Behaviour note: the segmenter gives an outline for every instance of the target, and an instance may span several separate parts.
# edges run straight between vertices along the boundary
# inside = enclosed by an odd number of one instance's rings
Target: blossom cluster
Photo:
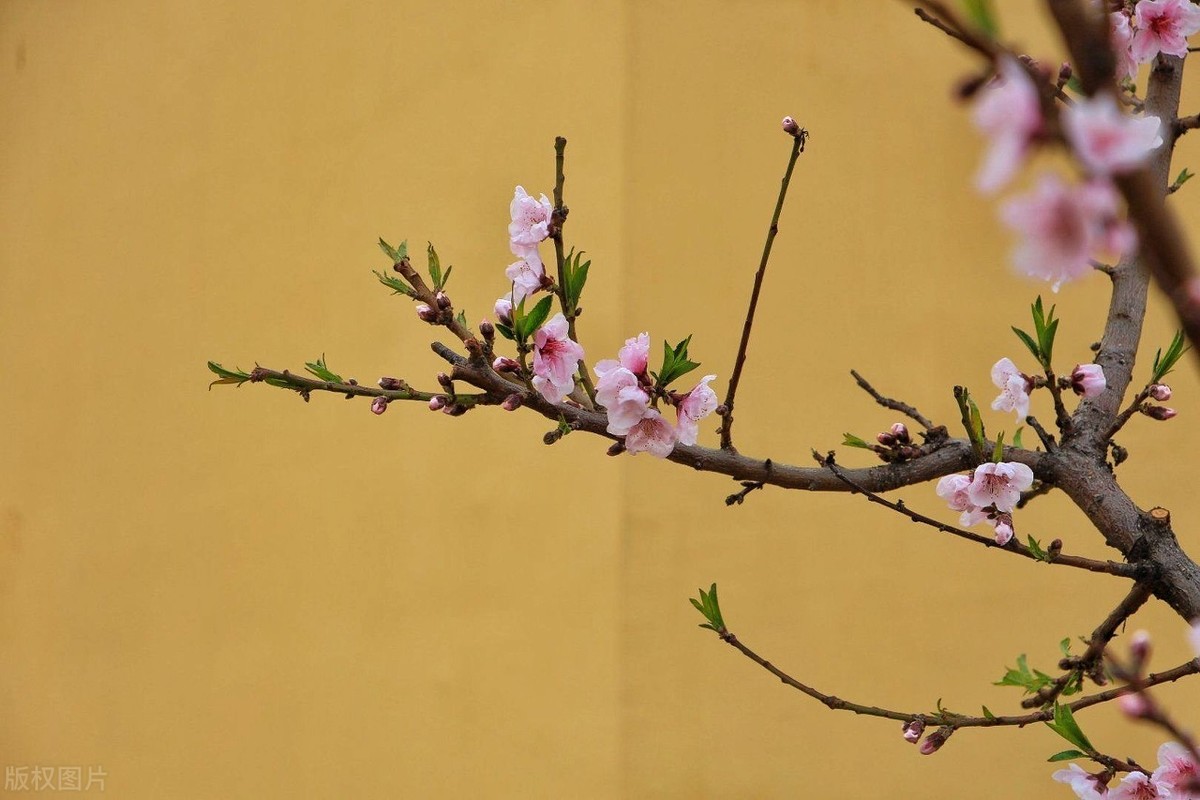
[[[992,367],[991,378],[994,385],[1002,391],[992,403],[991,409],[1001,411],[1015,411],[1018,421],[1023,421],[1029,414],[1031,393],[1035,386],[1035,380],[1018,369],[1012,360],[1006,357],[996,362]],[[1074,392],[1086,399],[1092,399],[1102,394],[1107,385],[1106,379],[1101,366],[1093,363],[1076,365],[1067,383]]]
[[[688,445],[696,443],[699,421],[712,413],[718,406],[716,394],[708,384],[717,376],[706,375],[686,394],[669,393],[666,398],[676,409],[676,422],[674,426],[653,406],[652,398],[655,388],[647,371],[649,352],[649,334],[644,332],[628,340],[618,353],[618,358],[601,360],[594,366],[597,375],[596,400],[606,408],[608,416],[607,432],[624,437],[625,447],[632,454],[644,452],[664,458],[670,454],[677,442]]]
[[[941,477],[936,487],[936,493],[945,500],[950,509],[961,512],[960,524],[966,527],[986,521],[994,527],[996,543],[1003,546],[1012,539],[1014,532],[1011,514],[1022,494],[1033,486],[1033,472],[1027,465],[1015,462],[983,463],[970,474],[954,474]]]
[[[1165,800],[1191,800],[1200,796],[1190,789],[1200,776],[1200,769],[1183,747],[1175,742],[1163,743],[1157,753],[1158,766],[1152,773],[1134,772],[1127,773],[1115,787],[1108,787],[1108,776],[1104,773],[1093,774],[1074,763],[1054,773],[1053,779],[1069,786],[1081,800],[1151,800],[1158,798]]]
[[[1163,142],[1160,119],[1154,116],[1131,116],[1122,112],[1115,97],[1107,91],[1077,99],[1064,106],[1059,119],[1062,137],[1088,175],[1084,181],[1072,185],[1051,172],[1039,177],[1033,190],[1009,199],[1001,208],[1001,219],[1020,236],[1013,254],[1014,267],[1024,274],[1051,282],[1054,292],[1064,283],[1091,273],[1094,259],[1104,254],[1126,255],[1136,247],[1136,233],[1120,213],[1118,196],[1110,177],[1138,169]],[[1030,73],[1040,75],[1038,64],[1027,65],[1006,55],[998,61],[995,79],[982,90],[973,115],[974,124],[988,139],[988,149],[975,181],[979,190],[990,195],[1000,190],[1015,177],[1036,145],[1050,139],[1053,127],[1046,119],[1042,94]],[[1135,77],[1139,66],[1162,54],[1182,56],[1187,52],[1187,37],[1200,30],[1200,9],[1186,0],[1141,0],[1132,12],[1122,10],[1110,14],[1111,39],[1118,58],[1118,79],[1129,80]]]

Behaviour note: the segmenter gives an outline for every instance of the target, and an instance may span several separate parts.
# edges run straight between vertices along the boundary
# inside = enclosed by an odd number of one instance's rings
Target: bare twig
[[[564,185],[565,181],[564,164],[567,140],[559,135],[555,140],[555,169],[556,175],[553,196],[554,203],[550,228],[550,234],[554,243],[557,268],[557,293],[564,316],[568,323],[568,335],[574,341],[578,342],[575,323],[577,311],[567,300],[566,291],[564,242],[562,232],[569,210],[564,204]],[[577,365],[580,381],[590,400],[595,400],[595,391],[586,362],[580,358]]]
[[[808,134],[803,128],[793,135],[792,147],[787,167],[781,182],[780,190],[754,281],[750,300],[733,369],[725,398],[720,436],[721,449],[733,451],[732,432],[735,397],[744,364],[755,313],[774,240],[778,232],[778,224],[794,168],[799,156],[804,150]]]
[[[929,419],[924,416],[914,407],[904,402],[883,396],[855,370],[849,371],[860,388],[874,398],[878,404],[886,408],[900,412],[917,422],[927,430],[932,430],[935,426]]]

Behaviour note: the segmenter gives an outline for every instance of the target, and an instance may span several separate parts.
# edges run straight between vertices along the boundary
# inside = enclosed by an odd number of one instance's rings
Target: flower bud
[[[416,306],[416,313],[421,320],[431,323],[436,322],[438,315],[436,311],[427,304],[421,303]]]
[[[930,755],[940,749],[954,729],[947,726],[943,726],[925,738],[921,743],[919,747],[919,752],[924,755]]]
[[[436,378],[439,384],[449,392],[452,392],[453,383],[451,377],[445,372],[437,374]]]
[[[994,521],[995,540],[998,545],[1003,546],[1007,544],[1014,536],[1014,532],[1011,514],[1004,512],[1000,512],[996,517]]]
[[[438,307],[443,310],[450,308],[451,304],[450,298],[444,292],[439,290],[435,296],[435,300]]]
[[[388,399],[384,397],[377,397],[372,401],[371,408],[372,414],[381,415],[387,410],[388,404]]]
[[[1073,74],[1073,70],[1070,64],[1066,62],[1063,62],[1060,68],[1058,76],[1058,81],[1062,84],[1064,84],[1070,80]]]
[[[494,308],[494,313],[498,321],[507,326],[512,326],[512,316],[513,304],[509,298],[503,297],[496,301]]]
[[[447,398],[441,395],[436,395],[430,399],[428,406],[431,411],[438,411],[443,409],[447,403]]]
[[[495,336],[495,329],[492,323],[485,319],[480,322],[479,327],[480,333],[488,344],[493,343]]]
[[[1145,415],[1157,420],[1162,421],[1168,420],[1173,418],[1178,414],[1175,410],[1169,407],[1148,405],[1143,405],[1140,410]]]
[[[516,411],[522,404],[522,397],[518,394],[514,393],[507,396],[500,406],[506,411]]]
[[[401,390],[404,386],[404,382],[397,378],[384,376],[379,379],[378,384],[382,390],[395,391]]]
[[[1140,672],[1141,668],[1147,661],[1151,652],[1151,639],[1149,633],[1144,630],[1138,630],[1132,636],[1130,642],[1130,650],[1131,656],[1135,663],[1134,670]]]
[[[458,403],[448,405],[442,409],[442,412],[450,416],[455,417],[460,416],[466,413],[469,407]]]
[[[1151,712],[1151,708],[1145,697],[1139,693],[1122,696],[1118,701],[1119,706],[1123,713],[1130,717],[1135,719],[1148,717]]]
[[[896,437],[888,432],[882,432],[877,434],[876,438],[880,445],[887,447],[890,447],[896,444]]]
[[[911,440],[909,432],[907,428],[903,423],[898,422],[893,424],[889,430],[892,435],[901,443],[909,443]]]
[[[1071,375],[1070,380],[1072,390],[1086,399],[1091,399],[1103,393],[1106,387],[1106,380],[1102,368],[1096,364],[1083,364],[1075,367]]]
[[[924,720],[920,718],[916,718],[905,723],[903,727],[903,737],[907,742],[916,744],[925,730],[925,724]]]
[[[1149,388],[1148,393],[1154,400],[1162,402],[1170,400],[1172,395],[1172,390],[1167,384],[1154,384]]]
[[[520,369],[520,364],[513,359],[501,356],[497,356],[493,361],[492,366],[493,370],[499,373],[510,372],[518,372]]]
[[[613,443],[605,453],[609,456],[617,456],[626,451],[626,448],[623,440]]]
[[[1058,557],[1062,553],[1063,543],[1061,539],[1055,538],[1057,539],[1052,540],[1047,548],[1047,554],[1052,561]]]
[[[782,119],[781,125],[784,132],[789,134],[795,136],[800,132],[800,127],[794,118],[790,116],[787,116]]]

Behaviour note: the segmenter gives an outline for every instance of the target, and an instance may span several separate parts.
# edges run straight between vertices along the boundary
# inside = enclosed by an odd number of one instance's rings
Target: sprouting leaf
[[[1081,95],[1086,94],[1081,81],[1077,75],[1072,74],[1072,76],[1067,81],[1066,86],[1073,92]]]
[[[988,708],[985,704],[982,707],[982,714],[985,719],[995,719],[996,717]]]
[[[1086,757],[1086,754],[1078,750],[1073,749],[1069,749],[1056,753],[1047,759],[1048,762],[1057,762]]]
[[[869,443],[862,439],[848,432],[843,434],[844,438],[842,445],[865,449],[873,449]]]
[[[1043,687],[1053,682],[1054,678],[1038,670],[1029,668],[1026,655],[1023,654],[1017,658],[1017,668],[1006,668],[1006,674],[993,685],[1004,686],[1015,686],[1023,688],[1026,693],[1035,693]]]
[[[1013,435],[1012,444],[1013,448],[1022,449],[1023,447],[1022,440],[1023,426],[1017,429]]]
[[[1028,547],[1032,554],[1040,561],[1050,562],[1051,559],[1047,551],[1042,548],[1039,541],[1031,535],[1027,535],[1027,541]]]
[[[1151,383],[1158,383],[1168,374],[1169,374],[1182,356],[1189,348],[1185,346],[1185,340],[1183,331],[1179,329],[1174,336],[1164,355],[1160,348],[1156,353],[1154,361]]]
[[[707,593],[703,589],[699,589],[699,599],[690,598],[691,603],[706,619],[709,623],[699,626],[719,632],[725,630],[725,626],[719,605],[716,585],[714,582]]]
[[[1172,193],[1179,190],[1185,183],[1195,176],[1195,174],[1189,171],[1189,169],[1185,167],[1178,175],[1168,190],[1168,193]]]
[[[564,261],[563,267],[564,273],[564,289],[567,306],[573,310],[578,306],[587,277],[591,261],[581,263],[583,251],[576,253],[573,249]]]
[[[1056,703],[1054,707],[1054,715],[1053,722],[1045,722],[1047,726],[1073,745],[1085,751],[1094,751],[1093,747],[1078,725],[1069,706]]]
[[[464,327],[468,326],[465,310],[460,310],[455,318],[458,323]],[[449,272],[448,270],[445,275],[448,276]]]
[[[439,257],[432,243],[428,243],[427,253],[428,265],[428,270],[433,286],[434,291],[438,291],[442,289],[443,285],[443,276]]]
[[[673,348],[664,340],[664,353],[663,366],[656,376],[657,385],[661,388],[665,388],[674,381],[686,374],[699,367],[699,363],[691,361],[688,356],[688,348],[692,336],[690,335],[680,342]]]
[[[209,388],[215,385],[223,385],[227,384],[240,385],[250,380],[250,375],[240,370],[230,370],[223,367],[218,363],[208,360],[207,365],[209,370],[218,376],[218,380],[213,381],[209,384]]]
[[[1060,650],[1064,657],[1070,657],[1070,651],[1071,641],[1070,637],[1066,637],[1061,640],[1059,644]]]
[[[314,362],[306,362],[305,366],[308,371],[320,380],[335,383],[345,383],[342,377],[330,371],[326,366],[324,354]]]
[[[412,297],[413,293],[411,289],[399,276],[391,275],[375,270],[373,271],[380,283],[392,289],[394,294],[399,294]]]
[[[1012,330],[1025,345],[1034,357],[1039,363],[1043,360],[1037,344],[1029,334],[1013,326]]]
[[[973,399],[968,394],[967,400],[970,410],[970,417],[972,433],[975,438],[981,443],[985,441],[985,431],[980,411]]]
[[[1004,438],[1004,432],[1000,432],[996,441],[992,456],[992,461],[995,463],[999,463],[1003,460]]]
[[[385,255],[390,259],[393,264],[398,263],[408,257],[407,250],[407,240],[403,241],[398,247],[394,248],[381,238],[379,240],[379,246]]]

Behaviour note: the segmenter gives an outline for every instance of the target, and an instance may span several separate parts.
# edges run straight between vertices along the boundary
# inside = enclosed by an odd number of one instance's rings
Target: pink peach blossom
[[[935,489],[936,494],[947,502],[949,509],[962,512],[960,516],[960,526],[969,527],[987,518],[987,514],[971,502],[968,496],[967,491],[971,483],[971,476],[958,474],[951,474],[940,479]]]
[[[512,284],[511,302],[518,303],[527,296],[541,290],[545,275],[543,264],[536,249],[531,249],[518,260],[507,267],[505,273]]]
[[[1030,393],[1033,383],[1015,365],[1011,360],[1006,357],[1001,359],[992,367],[991,376],[993,383],[1001,390],[1001,394],[992,402],[991,409],[1001,411],[1015,411],[1019,422],[1024,420],[1029,415]]]
[[[677,437],[679,442],[686,445],[695,445],[697,438],[699,421],[713,412],[718,406],[717,396],[708,384],[715,379],[716,375],[707,375],[697,384],[677,406]]]
[[[630,429],[625,439],[626,449],[633,455],[644,451],[661,458],[667,457],[675,446],[675,431],[668,421],[655,409],[650,409],[640,421]]]
[[[524,255],[548,237],[552,211],[550,202],[543,193],[537,201],[529,195],[522,186],[517,186],[510,207],[511,222],[509,226],[510,246],[515,255]]]
[[[1093,173],[1104,176],[1132,171],[1142,165],[1153,151],[1163,144],[1160,119],[1155,116],[1134,117],[1123,113],[1110,93],[1101,93],[1089,99],[1081,99],[1063,110],[1062,122],[1065,135],[1081,162]]]
[[[1182,57],[1187,55],[1187,37],[1200,30],[1200,9],[1186,0],[1141,0],[1135,8],[1134,19],[1135,30],[1131,48],[1132,55],[1140,63],[1146,63],[1152,60],[1160,53]]]
[[[1200,769],[1185,748],[1176,742],[1166,742],[1157,750],[1158,767],[1152,772],[1151,779],[1167,786],[1172,800],[1190,800],[1200,797],[1198,793],[1188,790],[1200,777]]]
[[[1077,395],[1081,395],[1086,399],[1092,399],[1103,393],[1107,386],[1105,376],[1102,367],[1096,364],[1082,364],[1075,367],[1070,377],[1072,389]]]
[[[534,333],[533,386],[551,403],[561,402],[574,388],[574,376],[578,363],[584,356],[583,348],[568,337],[568,322],[560,311]]]
[[[648,333],[644,332],[637,336],[629,338],[618,352],[618,360],[605,359],[598,362],[594,367],[598,375],[618,367],[623,367],[635,375],[644,376],[647,367],[649,354],[649,340]]]
[[[1140,772],[1132,772],[1124,776],[1116,787],[1112,789],[1104,796],[1104,800],[1154,800],[1158,798],[1166,799],[1171,797],[1170,790],[1166,784]]]
[[[1014,529],[1011,514],[1003,512],[992,517],[989,517],[989,522],[993,525],[996,544],[1002,546],[1006,545],[1014,536]]]
[[[614,435],[627,435],[631,428],[639,422],[650,409],[650,396],[639,384],[638,377],[629,370],[613,361],[597,363],[596,400],[606,409],[608,418],[607,431]],[[602,370],[600,364],[616,365]]]
[[[994,506],[999,512],[1009,512],[1014,508],[1022,492],[1027,490],[1032,486],[1033,478],[1032,470],[1026,465],[1015,462],[984,463],[976,468],[967,491],[967,497],[972,504],[980,508]]]
[[[1022,164],[1031,142],[1042,126],[1039,95],[1036,88],[1021,64],[1014,59],[1005,57],[1000,63],[996,79],[983,90],[973,113],[973,123],[989,139],[989,147],[982,166],[976,177],[976,185],[979,191],[990,194],[998,190],[1011,180]]]
[[[1138,71],[1138,61],[1132,56],[1131,47],[1134,34],[1128,14],[1121,12],[1114,12],[1109,15],[1110,21],[1110,43],[1117,58],[1116,71],[1116,77],[1118,82],[1135,79]]]
[[[1092,272],[1091,260],[1096,254],[1104,252],[1126,253],[1136,244],[1136,234],[1127,222],[1118,218],[1118,196],[1108,182],[1094,181],[1070,187],[1054,175],[1044,175],[1033,192],[1011,199],[1002,207],[1001,214],[1004,222],[1022,236],[1013,254],[1014,266],[1025,274],[1053,282],[1052,290],[1057,292],[1061,284]]]
[[[510,297],[501,297],[495,302],[494,311],[497,321],[505,325],[512,325],[512,318],[513,304]]]
[[[1107,784],[1075,763],[1071,763],[1067,768],[1056,771],[1052,776],[1053,780],[1062,783],[1068,784],[1080,800],[1106,800],[1107,794]]]

